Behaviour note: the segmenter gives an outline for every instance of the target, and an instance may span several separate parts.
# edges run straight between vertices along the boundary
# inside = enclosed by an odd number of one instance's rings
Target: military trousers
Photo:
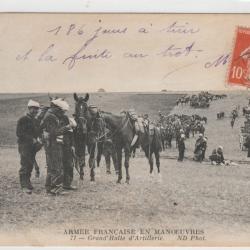
[[[47,174],[45,187],[47,192],[50,192],[51,190],[62,186],[63,182],[63,145],[59,143],[55,142],[54,143],[50,143],[50,145],[45,147],[46,156],[47,168]]]
[[[30,184],[30,180],[34,164],[35,161],[36,151],[35,147],[31,144],[21,143],[18,144],[18,149],[20,156],[20,162],[21,166],[19,170],[19,172],[20,184],[22,188],[28,188]]]
[[[73,167],[74,169],[73,160],[73,155],[72,151],[71,146],[66,145],[64,146],[63,147],[63,186],[66,187],[70,187],[72,183],[73,179]]]

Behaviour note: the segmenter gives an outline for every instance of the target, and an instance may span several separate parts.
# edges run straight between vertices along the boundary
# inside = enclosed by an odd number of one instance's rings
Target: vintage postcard
[[[249,14],[89,14],[1,13],[0,18],[0,220],[0,245],[29,246],[250,246],[250,241],[250,71],[250,31]]]

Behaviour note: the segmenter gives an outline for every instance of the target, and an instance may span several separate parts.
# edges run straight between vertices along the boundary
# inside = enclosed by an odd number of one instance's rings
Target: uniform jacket
[[[41,123],[41,129],[47,133],[49,138],[46,139],[49,141],[49,144],[56,142],[58,137],[63,135],[70,130],[70,127],[68,125],[64,125],[63,122],[63,117],[59,117],[56,113],[56,110],[51,108],[51,109],[48,110],[43,119]]]
[[[37,120],[30,115],[31,114],[26,114],[26,115],[20,118],[17,123],[16,134],[18,138],[18,143],[20,144],[24,143],[25,144],[33,144],[33,139],[36,139],[38,136],[39,132],[39,128]]]

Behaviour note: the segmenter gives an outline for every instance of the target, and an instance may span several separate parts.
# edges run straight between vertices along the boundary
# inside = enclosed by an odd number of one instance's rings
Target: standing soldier
[[[178,144],[178,148],[179,154],[178,161],[183,161],[184,157],[185,147],[185,135],[183,134],[181,134]]]
[[[246,138],[246,143],[245,141],[244,145],[248,150],[247,158],[248,157],[250,157],[250,136],[249,134]]]
[[[208,138],[206,137],[203,138],[202,147],[202,151],[201,160],[203,161],[205,159],[205,155],[207,147],[207,142]]]
[[[231,112],[232,117],[231,124],[232,129],[234,126],[235,121],[238,116],[238,112],[236,108],[232,110],[234,111]]]
[[[35,118],[39,110],[40,105],[37,101],[29,100],[28,105],[28,113],[24,116],[19,119],[17,123],[16,134],[18,138],[18,150],[20,155],[21,161],[21,167],[19,171],[20,185],[24,192],[31,194],[33,187],[30,181],[31,175],[35,161],[35,156],[39,146],[39,140],[37,140],[38,136],[38,125]]]
[[[196,140],[194,152],[194,160],[196,161],[200,161],[201,163],[202,159],[202,155],[203,145],[204,141],[203,134],[199,134],[198,139]]]
[[[61,125],[64,126],[70,125],[71,129],[70,129],[64,133],[63,138],[63,189],[68,190],[75,190],[78,189],[74,186],[72,186],[73,176],[73,170],[74,166],[73,163],[75,155],[75,151],[74,140],[73,130],[77,125],[74,119],[64,115],[62,119]]]
[[[51,106],[45,115],[41,123],[41,129],[43,129],[43,135],[45,147],[47,168],[47,174],[45,187],[48,194],[56,195],[61,193],[63,184],[63,135],[72,129],[70,125],[64,125],[65,110],[66,112],[69,108],[69,105],[64,100],[60,99],[56,99],[51,101]]]

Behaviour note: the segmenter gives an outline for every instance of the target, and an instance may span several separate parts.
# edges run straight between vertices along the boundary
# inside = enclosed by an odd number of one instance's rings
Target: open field
[[[90,94],[90,98],[89,103],[96,105],[103,110],[118,113],[123,110],[127,110],[130,108],[134,108],[140,113],[148,113],[151,117],[156,118],[158,110],[162,110],[165,114],[170,112],[175,102],[179,95],[177,94],[170,95],[164,94],[159,94],[117,93],[94,93]],[[42,95],[36,94],[23,94],[17,98],[16,94],[11,94],[7,95],[5,94],[0,95],[0,145],[12,145],[16,144],[16,138],[15,134],[16,124],[19,117],[23,115],[26,111],[26,106],[29,99],[32,98],[38,101],[44,105],[49,105],[49,99],[47,94]],[[66,98],[69,103],[71,107],[70,113],[74,113],[74,103],[73,94],[58,94],[58,96]]]
[[[208,144],[207,157],[215,146],[223,145],[225,158],[230,159],[236,162],[245,161],[245,163],[231,166],[213,166],[206,162],[200,164],[187,159],[181,164],[174,159],[169,159],[177,156],[177,150],[173,148],[162,152],[161,169],[161,174],[154,173],[150,177],[148,163],[141,152],[137,152],[137,157],[130,160],[130,170],[131,182],[128,186],[125,182],[117,186],[115,174],[105,175],[104,161],[97,173],[95,184],[89,182],[88,170],[82,183],[76,173],[74,181],[78,187],[78,191],[59,197],[49,197],[45,195],[44,186],[46,173],[44,151],[39,152],[37,160],[41,168],[41,175],[40,179],[32,178],[35,189],[33,195],[26,195],[21,192],[18,181],[19,158],[16,148],[0,148],[0,231],[1,235],[0,244],[9,244],[15,240],[24,244],[43,245],[47,244],[60,245],[66,244],[77,245],[85,244],[90,245],[108,245],[107,241],[89,241],[77,239],[69,242],[70,237],[64,234],[65,229],[74,228],[86,228],[90,229],[99,228],[128,228],[138,230],[142,228],[155,229],[195,229],[204,230],[205,240],[196,240],[178,241],[176,235],[164,235],[164,240],[158,241],[131,241],[126,244],[133,245],[225,245],[249,245],[250,219],[250,165],[247,161],[246,152],[241,152],[239,148],[238,132],[243,120],[243,116],[236,120],[235,128],[231,130],[229,117],[219,121],[216,120],[216,113],[224,110],[227,117],[235,104],[246,105],[247,101],[246,96],[238,92],[229,94],[228,98],[212,102],[210,109],[191,109],[187,107],[173,107],[177,95],[161,94],[157,95],[119,94],[94,94],[89,101],[107,111],[119,112],[122,108],[126,109],[133,107],[140,113],[148,112],[150,116],[156,117],[158,111],[189,114],[194,113],[207,116],[209,120],[205,130],[208,137]],[[16,99],[1,100],[0,110],[1,118],[1,144],[15,145],[14,131],[16,119],[24,112],[28,97],[23,97]],[[186,141],[188,159],[192,156],[196,137]],[[36,98],[45,104],[47,101],[47,96]],[[112,241],[113,244],[125,245],[124,241]],[[67,96],[67,100],[73,105],[73,98]]]

